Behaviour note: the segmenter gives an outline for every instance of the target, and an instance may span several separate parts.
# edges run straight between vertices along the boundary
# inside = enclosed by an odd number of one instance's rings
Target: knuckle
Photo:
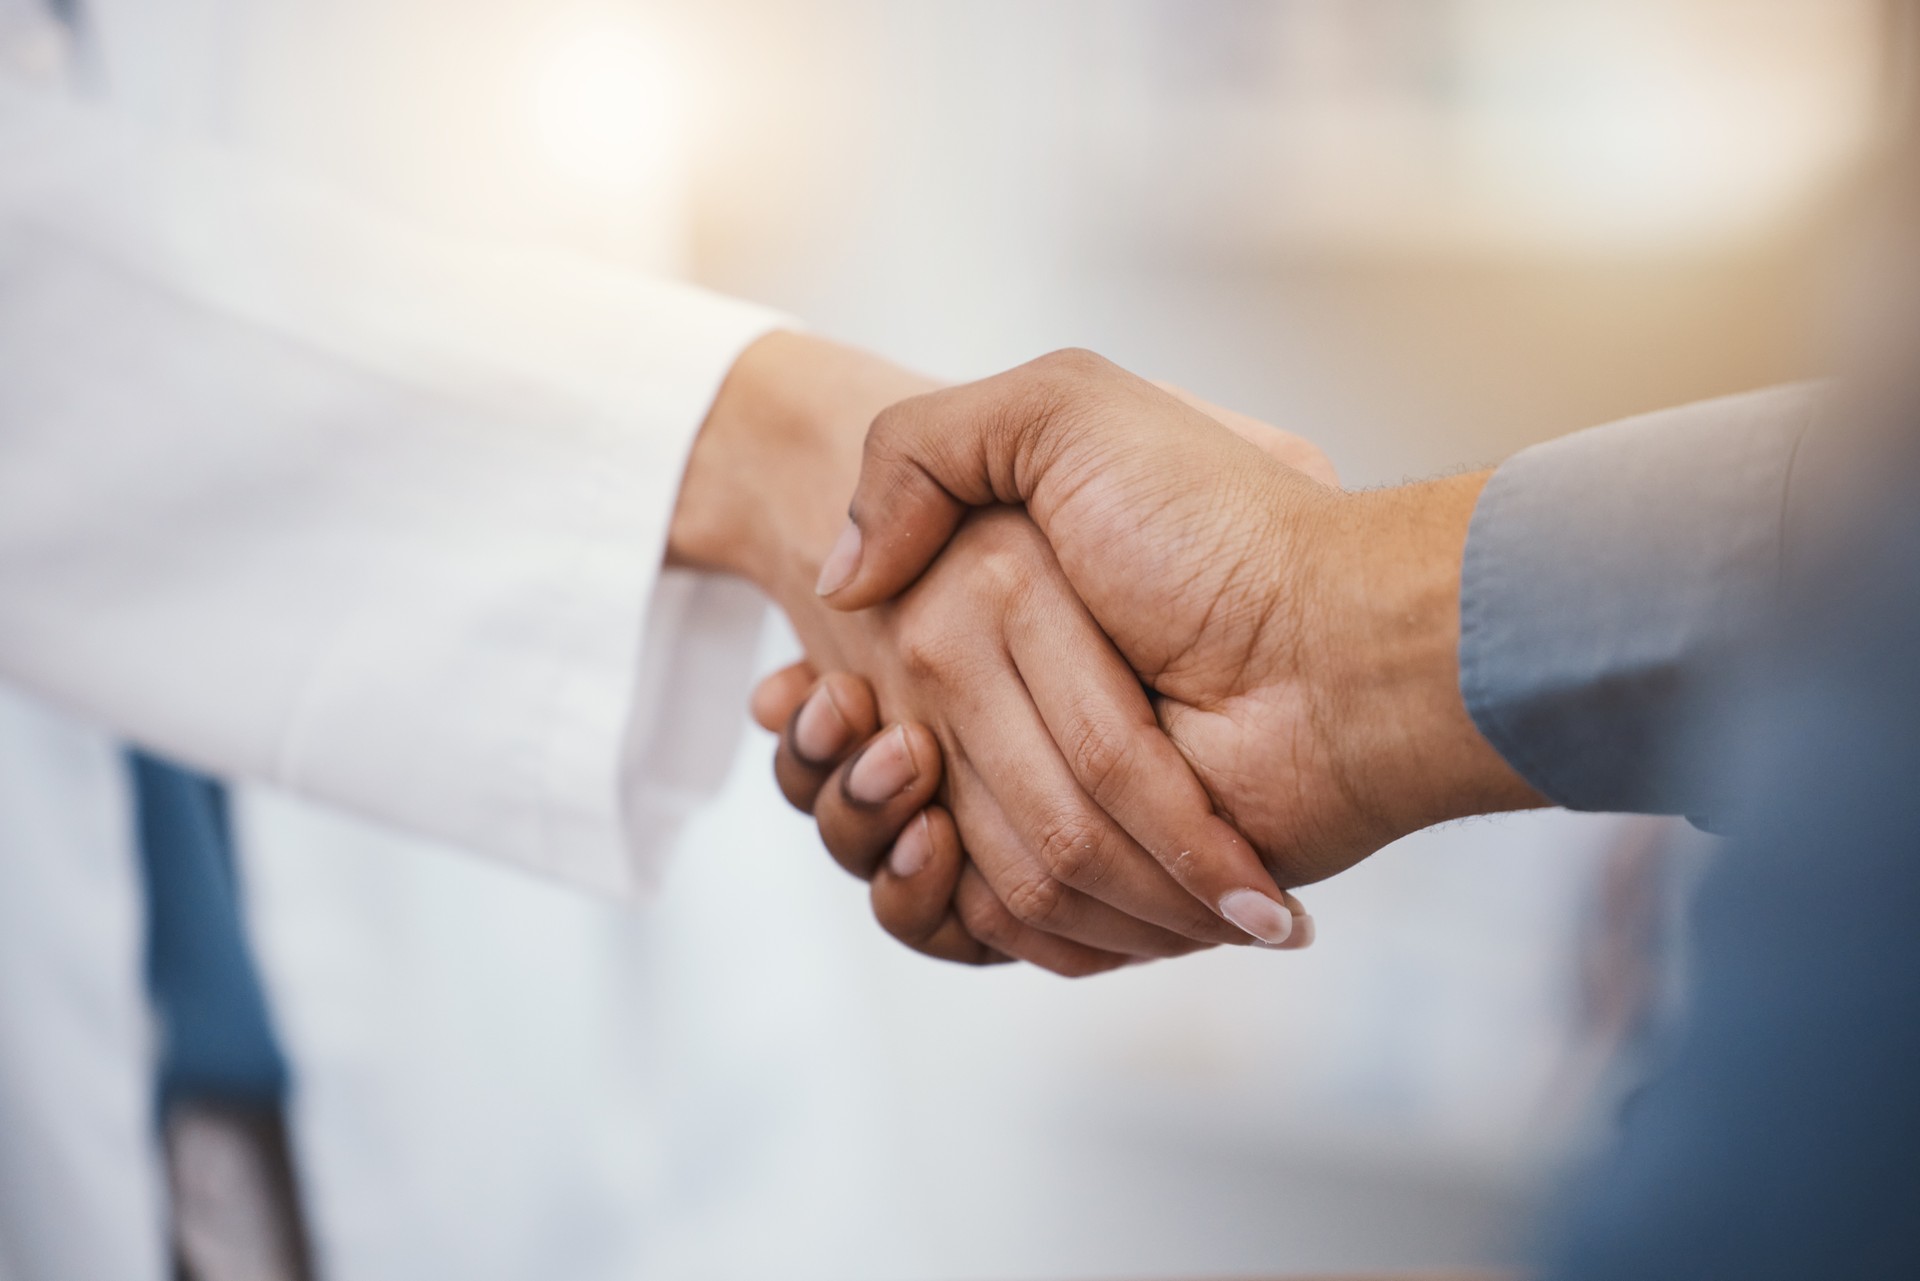
[[[902,616],[896,638],[897,655],[904,671],[916,683],[936,682],[948,674],[957,656],[953,631],[928,610],[917,610]]]
[[[1076,778],[1096,803],[1105,808],[1110,806],[1131,775],[1134,756],[1134,740],[1123,728],[1104,721],[1087,720],[1081,722],[1070,735],[1068,750],[1069,764]]]
[[[1032,585],[1052,558],[1052,551],[1043,534],[1024,513],[1012,508],[997,508],[980,511],[971,518],[956,537],[950,549],[963,554],[968,564],[961,582],[975,589],[976,597],[1005,595],[1010,590],[1023,591]]]
[[[897,441],[907,431],[912,420],[911,400],[895,402],[880,409],[870,421],[864,445],[864,453],[876,462],[898,458]]]
[[[988,544],[982,548],[970,570],[976,590],[989,600],[1005,602],[1021,597],[1030,585],[1033,577],[1033,562],[1026,549],[1013,547],[1000,540]]]
[[[1098,377],[1110,367],[1110,362],[1093,351],[1078,347],[1069,347],[1056,350],[1040,357],[1037,363],[1041,370],[1051,377],[1077,380]]]
[[[1006,900],[1006,909],[1016,921],[1033,928],[1046,930],[1058,920],[1066,901],[1066,885],[1051,876],[1042,876],[1024,881],[1013,887]]]
[[[956,913],[967,933],[980,943],[997,951],[1007,951],[1017,933],[1012,919],[988,896],[961,895],[956,903]]]
[[[1056,818],[1040,833],[1038,857],[1050,880],[1066,885],[1083,886],[1097,882],[1104,875],[1106,862],[1102,828],[1089,816],[1075,810]]]

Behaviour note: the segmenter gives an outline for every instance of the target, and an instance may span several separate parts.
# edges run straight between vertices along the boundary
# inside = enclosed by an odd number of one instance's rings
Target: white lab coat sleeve
[[[686,452],[737,353],[783,318],[706,292],[534,253],[508,253],[414,234],[302,180],[213,148],[162,140],[109,113],[0,80],[0,674],[145,746],[226,776],[271,783],[425,835],[616,894],[641,883],[688,797],[716,783],[738,724],[760,612],[741,587],[660,570]]]

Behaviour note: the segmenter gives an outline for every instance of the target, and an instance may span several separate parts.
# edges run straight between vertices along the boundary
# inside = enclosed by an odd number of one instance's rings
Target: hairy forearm
[[[1373,812],[1389,816],[1395,831],[1412,831],[1447,819],[1544,805],[1549,803],[1515,772],[1475,727],[1461,695],[1459,673],[1461,564],[1475,503],[1491,472],[1477,472],[1353,495],[1345,501],[1336,536],[1345,548],[1320,586],[1329,626],[1316,632],[1325,650],[1312,667],[1328,673],[1348,755],[1345,772]]]

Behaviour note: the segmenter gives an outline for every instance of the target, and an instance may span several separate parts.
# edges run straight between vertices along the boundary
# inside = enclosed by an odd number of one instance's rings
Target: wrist
[[[691,450],[669,535],[668,563],[735,575],[749,580],[790,613],[811,599],[820,564],[840,531],[857,476],[866,431],[875,413],[894,401],[929,390],[933,384],[872,355],[805,334],[779,331],[762,337],[742,352],[722,385]]]
[[[1324,661],[1347,756],[1341,772],[1366,806],[1402,834],[1454,818],[1544,805],[1549,802],[1520,777],[1474,725],[1461,693],[1459,671],[1461,569],[1472,512],[1490,471],[1353,495],[1346,504],[1337,574],[1325,616],[1338,621],[1325,639]]]

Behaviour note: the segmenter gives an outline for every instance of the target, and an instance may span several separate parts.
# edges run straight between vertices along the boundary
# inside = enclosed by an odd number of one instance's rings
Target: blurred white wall
[[[333,48],[326,84],[210,86],[291,105],[248,113],[285,153],[449,231],[553,244],[781,304],[817,328],[951,377],[974,376],[1074,342],[1320,438],[1355,484],[1497,459],[1527,442],[1635,410],[1792,377],[1815,367],[1821,227],[1873,129],[1878,7],[1864,0],[762,0],[567,0],[546,6],[419,0],[394,47],[355,48],[349,3],[271,11]],[[1507,1258],[1573,1126],[1589,1071],[1581,950],[1617,821],[1552,814],[1465,824],[1413,838],[1308,895],[1322,938],[1310,954],[1223,953],[1074,984],[1011,968],[983,974],[938,966],[895,947],[766,781],[769,744],[756,734],[722,800],[689,832],[663,898],[645,920],[663,1127],[656,1176],[672,1186],[661,1275],[862,1278],[1200,1275],[1466,1263]],[[504,873],[461,866],[431,872],[489,902],[511,911]]]
[[[705,279],[789,305],[818,327],[887,349],[946,376],[971,376],[1074,342],[1322,438],[1351,481],[1374,483],[1500,457],[1533,440],[1636,411],[1806,373],[1814,364],[1823,227],[1872,134],[1881,95],[1880,5],[1871,0],[1578,0],[1543,7],[1525,0],[1069,0],[711,2],[687,46],[709,88],[696,158],[698,271]]]
[[[1495,459],[1531,441],[1645,408],[1800,376],[1817,367],[1824,233],[1877,119],[1879,6],[1860,0],[1424,0],[814,3],[719,0],[687,28],[690,60],[706,64],[705,145],[695,150],[697,270],[707,281],[785,305],[817,327],[952,377],[976,375],[1073,343],[1319,437],[1354,483],[1375,483]],[[937,1257],[893,1257],[880,1230],[850,1275],[1192,1275],[1468,1263],[1509,1257],[1571,1134],[1591,1075],[1580,947],[1598,919],[1596,886],[1623,829],[1616,820],[1548,814],[1465,824],[1415,837],[1307,896],[1323,932],[1309,955],[1222,954],[1071,985],[1019,970],[979,975],[923,964],[865,928],[862,895],[813,852],[803,823],[762,815],[765,744],[744,755],[737,796],[681,867],[679,912],[759,886],[833,938],[888,1064],[910,1198],[944,1243]]]

